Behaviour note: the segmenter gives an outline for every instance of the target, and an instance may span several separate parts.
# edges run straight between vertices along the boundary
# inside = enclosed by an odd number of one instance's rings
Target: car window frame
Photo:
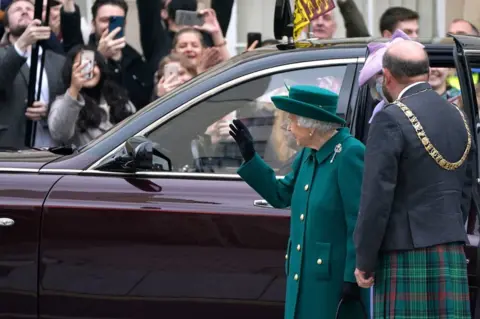
[[[132,136],[146,136],[164,123],[185,112],[215,95],[239,85],[262,77],[284,72],[313,68],[344,65],[346,69],[342,82],[341,93],[344,89],[345,84],[351,91],[355,75],[354,68],[349,68],[349,65],[356,64],[363,57],[353,57],[351,58],[327,59],[292,63],[268,68],[247,74],[231,80],[221,85],[206,91],[194,98],[171,111],[136,133]],[[207,173],[185,172],[150,172],[122,173],[96,170],[106,159],[111,157],[121,151],[127,141],[123,141],[122,143],[96,161],[83,171],[82,174],[116,175],[127,176],[125,175],[146,176],[160,176],[176,178],[181,178],[190,177],[203,179],[240,180],[239,174],[225,174]],[[339,103],[343,103],[347,104],[346,115],[350,104],[350,94],[344,94],[340,96]]]

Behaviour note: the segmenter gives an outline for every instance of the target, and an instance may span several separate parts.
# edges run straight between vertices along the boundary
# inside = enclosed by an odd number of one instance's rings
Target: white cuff
[[[19,49],[16,43],[15,42],[14,47],[18,55],[25,58],[28,58],[28,51],[23,51]]]

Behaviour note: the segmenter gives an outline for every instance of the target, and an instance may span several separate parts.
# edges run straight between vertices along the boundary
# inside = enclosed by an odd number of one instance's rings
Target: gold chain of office
[[[472,138],[468,124],[464,114],[457,106],[454,106],[459,112],[462,117],[467,133],[467,145],[465,150],[461,158],[456,162],[452,163],[446,160],[433,145],[430,141],[417,117],[413,113],[405,104],[397,100],[393,103],[396,105],[402,110],[414,128],[416,132],[417,136],[427,152],[437,164],[441,167],[446,170],[455,170],[459,168],[465,161],[471,149]]]

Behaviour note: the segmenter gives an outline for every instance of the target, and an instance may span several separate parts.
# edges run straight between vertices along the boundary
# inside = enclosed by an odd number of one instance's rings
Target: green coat
[[[306,148],[299,152],[292,166],[292,173],[277,181],[274,171],[257,155],[239,168],[238,173],[249,185],[274,207],[283,208],[291,206],[290,236],[287,247],[286,258],[286,270],[287,280],[285,314],[285,319],[334,319],[337,307],[341,297],[343,281],[356,282],[354,274],[355,266],[355,249],[352,237],[358,214],[364,162],[364,145],[350,135],[348,129],[343,128],[318,151]],[[358,304],[346,304],[342,309],[342,318],[363,319]],[[369,309],[369,290],[362,289],[365,306]],[[341,151],[335,154],[335,146],[341,144]]]

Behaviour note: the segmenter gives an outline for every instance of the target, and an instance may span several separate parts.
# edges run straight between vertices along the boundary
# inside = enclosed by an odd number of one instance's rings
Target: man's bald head
[[[383,68],[389,71],[390,74],[400,83],[411,83],[419,81],[424,81],[428,80],[429,68],[429,61],[428,56],[423,48],[416,41],[405,40],[392,44],[387,50],[383,58]]]

